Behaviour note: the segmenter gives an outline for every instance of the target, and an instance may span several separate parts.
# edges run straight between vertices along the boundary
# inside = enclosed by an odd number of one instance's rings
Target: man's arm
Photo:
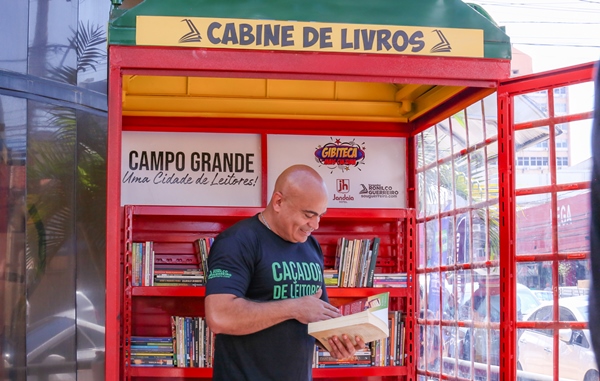
[[[299,298],[262,302],[251,301],[231,294],[215,294],[207,296],[205,300],[206,321],[211,330],[217,334],[242,335],[254,333],[290,319],[295,319],[305,324],[340,316],[337,308],[319,299],[323,290],[319,290],[316,294]]]

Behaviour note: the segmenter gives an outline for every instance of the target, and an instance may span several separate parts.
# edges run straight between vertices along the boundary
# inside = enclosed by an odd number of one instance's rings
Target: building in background
[[[0,367],[0,379],[13,381],[36,380],[104,380],[105,198],[105,174],[107,115],[107,23],[111,1],[24,0],[3,3],[0,19],[0,152],[0,325],[0,352],[3,358]]]

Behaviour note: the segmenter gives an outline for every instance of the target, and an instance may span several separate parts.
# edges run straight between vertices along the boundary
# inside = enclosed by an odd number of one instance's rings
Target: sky
[[[531,57],[533,73],[537,73],[600,60],[600,0],[463,0],[481,5],[500,26],[504,26],[513,46]],[[591,152],[590,138],[591,132],[591,119],[572,124],[570,131],[570,145],[578,148],[570,150],[570,165],[576,165],[583,162],[589,163]],[[592,111],[594,98],[593,81],[585,84],[570,87],[569,93],[569,108],[571,113]]]
[[[500,26],[504,26],[513,46],[532,57],[533,70],[535,73],[600,60],[600,0],[463,0],[466,2],[478,4],[484,8]]]

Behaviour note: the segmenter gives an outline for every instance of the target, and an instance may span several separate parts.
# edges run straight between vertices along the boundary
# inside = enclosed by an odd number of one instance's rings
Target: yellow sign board
[[[362,53],[441,56],[482,58],[484,54],[483,30],[471,29],[379,25],[308,22],[189,17],[137,16],[136,37],[136,44],[140,45],[215,48],[325,52]]]

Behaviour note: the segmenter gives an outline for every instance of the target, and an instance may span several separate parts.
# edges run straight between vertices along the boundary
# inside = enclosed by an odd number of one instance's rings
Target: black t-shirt
[[[328,301],[323,280],[323,255],[319,244],[311,235],[305,243],[291,243],[280,238],[261,223],[256,216],[243,220],[221,233],[212,244],[208,261],[209,272],[206,294],[231,294],[254,301],[267,301],[300,297],[314,294],[320,286],[324,291],[321,299]],[[307,325],[294,320],[288,320],[254,334],[237,336],[221,334],[216,337],[213,380],[233,381],[237,380],[258,381],[266,380],[281,381],[295,380],[304,381],[311,379],[311,369],[315,340],[307,334]]]

